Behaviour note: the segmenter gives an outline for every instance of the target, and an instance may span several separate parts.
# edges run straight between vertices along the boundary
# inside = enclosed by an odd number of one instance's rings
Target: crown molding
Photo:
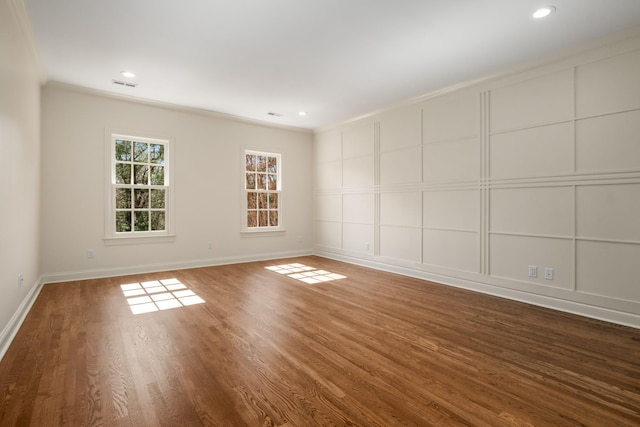
[[[23,35],[35,65],[40,84],[46,83],[47,79],[44,63],[39,49],[33,26],[28,8],[24,0],[6,0],[11,14],[21,31]]]
[[[338,123],[331,124],[314,129],[314,134],[319,134],[339,129],[350,124],[367,119],[372,119],[382,114],[413,105],[444,95],[459,91],[476,87],[483,90],[488,90],[496,88],[490,86],[501,80],[520,79],[525,79],[536,73],[540,73],[553,68],[565,68],[595,61],[604,57],[614,56],[625,52],[639,49],[640,35],[640,25],[628,30],[615,33],[581,45],[570,48],[496,72],[492,74],[454,84],[444,88],[436,89],[428,93],[393,104]]]
[[[259,126],[273,129],[277,129],[310,135],[314,132],[309,129],[272,123],[205,109],[166,102],[147,99],[124,94],[115,93],[57,81],[49,80],[44,87],[47,88],[65,90],[83,94],[107,98],[160,108],[214,118]]]

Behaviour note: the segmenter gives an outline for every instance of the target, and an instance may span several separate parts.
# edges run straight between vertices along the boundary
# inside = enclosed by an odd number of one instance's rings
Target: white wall
[[[269,127],[198,111],[124,100],[57,84],[48,84],[42,91],[42,172],[43,176],[42,225],[42,269],[44,282],[216,264],[311,253],[313,239],[312,146],[312,134],[306,131]],[[104,232],[106,168],[105,163],[105,133],[111,129],[129,132],[134,135],[171,138],[174,145],[171,178],[174,182],[176,238],[174,242],[125,245],[105,245]],[[283,179],[285,232],[251,237],[241,235],[242,148],[280,152],[283,156]],[[87,258],[87,249],[94,249],[95,259]],[[213,243],[213,249],[206,248],[209,241]]]
[[[40,143],[40,112],[39,108],[41,68],[25,27],[29,21],[26,11],[18,6],[22,4],[9,0],[0,0],[0,222],[2,229],[0,240],[0,359],[20,324],[40,286],[39,251]],[[24,281],[20,287],[18,283],[18,274],[23,274]]]
[[[607,320],[640,327],[640,275],[636,268],[640,255],[640,30],[616,37],[551,62],[429,96],[407,105],[318,132],[315,139],[316,250],[318,254]],[[530,264],[539,267],[536,279],[527,275]],[[553,268],[553,280],[545,279],[544,268]]]

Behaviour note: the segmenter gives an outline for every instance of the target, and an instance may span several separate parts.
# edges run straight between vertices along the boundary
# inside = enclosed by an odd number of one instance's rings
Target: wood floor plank
[[[46,285],[0,364],[0,426],[6,426],[322,426],[640,426],[640,330],[617,325],[317,257],[302,257],[293,259],[222,266]],[[309,284],[264,268],[293,262],[340,274],[346,278]],[[134,314],[143,305],[131,305],[121,285],[135,285],[142,296],[180,307]],[[184,289],[165,289],[167,282]],[[165,307],[159,301],[146,308]]]

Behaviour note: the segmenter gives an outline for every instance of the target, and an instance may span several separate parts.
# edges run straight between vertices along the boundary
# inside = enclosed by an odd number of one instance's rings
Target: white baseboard
[[[508,299],[555,310],[640,329],[640,314],[635,314],[558,298],[511,289],[474,280],[466,279],[404,267],[346,255],[328,251],[315,250],[314,255],[380,270],[460,288]]]
[[[4,329],[0,334],[0,360],[2,360],[12,342],[39,294],[44,284],[41,276],[32,287]]]
[[[94,279],[100,278],[149,273],[214,266],[250,262],[287,258],[312,255],[312,250],[301,250],[299,251],[291,251],[243,256],[202,259],[167,263],[130,266],[78,271],[57,273],[43,274],[42,281],[44,284],[65,282],[70,281]]]

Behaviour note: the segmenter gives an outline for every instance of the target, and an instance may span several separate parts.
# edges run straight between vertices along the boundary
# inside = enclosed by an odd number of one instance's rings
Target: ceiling
[[[486,76],[640,24],[640,0],[410,0],[26,0],[48,80],[141,98],[220,112],[255,120],[316,130],[458,83]],[[535,9],[546,4],[554,5],[557,11],[541,21],[531,18]],[[112,80],[135,82],[137,87],[117,86]],[[134,79],[119,75],[125,69],[137,73]]]

